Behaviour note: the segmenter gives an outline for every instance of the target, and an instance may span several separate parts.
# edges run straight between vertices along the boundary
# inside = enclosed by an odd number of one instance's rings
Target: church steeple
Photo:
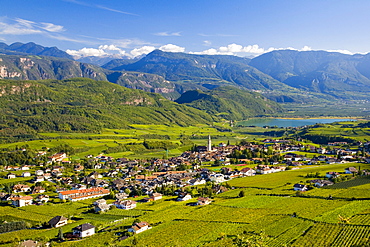
[[[211,151],[212,149],[212,147],[211,138],[209,134],[208,138],[207,151]]]

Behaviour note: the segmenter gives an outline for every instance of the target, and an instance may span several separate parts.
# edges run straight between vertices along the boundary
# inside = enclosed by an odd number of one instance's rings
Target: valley
[[[142,58],[106,60],[91,57],[82,61],[98,61],[99,65],[88,64],[77,61],[61,50],[39,46],[34,43],[0,44],[0,234],[0,245],[13,246],[26,243],[59,246],[367,246],[370,229],[370,139],[367,55],[347,55],[330,52],[273,51],[252,59],[226,55],[202,55],[154,50]],[[310,122],[293,126],[289,125],[244,123],[248,118],[263,121],[284,118],[305,120],[326,119],[325,123]]]

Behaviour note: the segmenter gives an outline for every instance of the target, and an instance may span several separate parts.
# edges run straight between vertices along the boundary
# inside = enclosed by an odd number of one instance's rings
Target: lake
[[[317,123],[331,123],[335,122],[352,121],[357,121],[354,119],[342,119],[338,118],[328,119],[282,119],[260,118],[255,118],[257,119],[252,119],[238,122],[237,125],[250,126],[256,126],[260,127],[267,126],[288,127],[298,127],[308,125],[313,125]]]

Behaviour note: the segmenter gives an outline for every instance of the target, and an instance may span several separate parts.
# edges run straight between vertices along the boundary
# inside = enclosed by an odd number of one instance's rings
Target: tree
[[[132,241],[132,245],[134,246],[138,245],[138,240],[135,236]]]
[[[59,228],[58,234],[57,238],[60,240],[64,240],[63,232],[62,228]]]
[[[241,192],[240,190],[239,197],[244,197],[245,195],[245,193],[243,189]]]

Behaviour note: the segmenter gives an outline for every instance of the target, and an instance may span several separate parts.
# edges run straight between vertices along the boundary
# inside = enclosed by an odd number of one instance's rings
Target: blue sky
[[[285,0],[222,0],[100,0],[0,0],[0,41],[9,44],[16,42],[33,42],[46,46],[55,46],[76,56],[116,54],[127,55],[132,57],[147,53],[154,49],[161,49],[165,51],[201,53],[206,54],[232,54],[242,56],[253,56],[276,49],[318,50],[339,51],[346,53],[370,53],[370,0],[358,0],[345,1],[337,0]]]

